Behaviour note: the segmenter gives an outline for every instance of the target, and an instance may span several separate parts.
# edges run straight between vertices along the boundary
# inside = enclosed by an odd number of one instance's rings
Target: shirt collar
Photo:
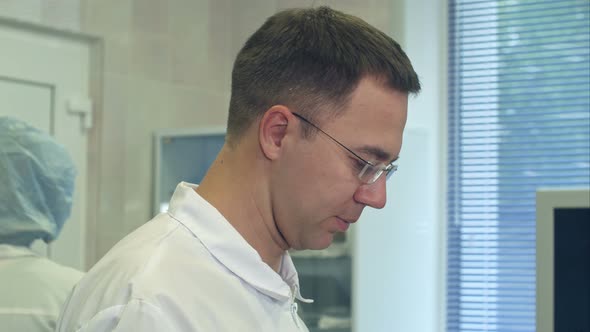
[[[17,246],[6,244],[0,244],[0,259],[5,258],[30,257],[28,256],[35,257],[39,257],[39,255],[27,247],[21,246]]]
[[[278,274],[263,261],[258,253],[224,217],[219,211],[196,192],[197,185],[181,182],[177,187],[172,197],[168,210],[168,214],[186,226],[203,244],[212,255],[228,269],[261,292],[276,299],[285,301],[291,298],[291,292],[295,292],[295,297],[299,300],[305,302],[313,302],[302,297],[299,291],[299,279],[294,265],[288,252],[284,254],[280,270]]]

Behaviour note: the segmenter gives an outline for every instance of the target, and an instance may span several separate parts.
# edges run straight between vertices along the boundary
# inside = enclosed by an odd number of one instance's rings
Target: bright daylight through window
[[[447,331],[535,331],[535,192],[542,187],[590,186],[590,2],[586,0],[553,0],[547,1],[513,0],[500,1],[458,0],[449,3],[449,124],[447,325]]]

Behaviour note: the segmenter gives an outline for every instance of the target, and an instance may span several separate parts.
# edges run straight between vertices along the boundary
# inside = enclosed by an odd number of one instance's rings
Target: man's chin
[[[332,244],[333,240],[333,234],[329,234],[329,235],[312,243],[309,244],[308,248],[304,248],[306,249],[313,250],[323,250],[327,248]]]

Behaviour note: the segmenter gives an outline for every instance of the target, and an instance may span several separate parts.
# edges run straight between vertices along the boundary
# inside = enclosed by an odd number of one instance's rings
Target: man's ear
[[[267,158],[273,160],[279,156],[283,145],[283,140],[287,132],[289,120],[292,116],[291,112],[286,106],[280,105],[275,105],[267,110],[260,121],[259,126],[259,143],[262,151]]]

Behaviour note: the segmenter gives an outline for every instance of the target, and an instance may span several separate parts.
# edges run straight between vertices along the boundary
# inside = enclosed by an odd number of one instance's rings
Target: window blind
[[[550,0],[546,1],[514,0],[499,1],[449,0],[449,122],[447,280],[447,331],[535,331],[535,192],[540,187],[590,186],[590,0]]]

